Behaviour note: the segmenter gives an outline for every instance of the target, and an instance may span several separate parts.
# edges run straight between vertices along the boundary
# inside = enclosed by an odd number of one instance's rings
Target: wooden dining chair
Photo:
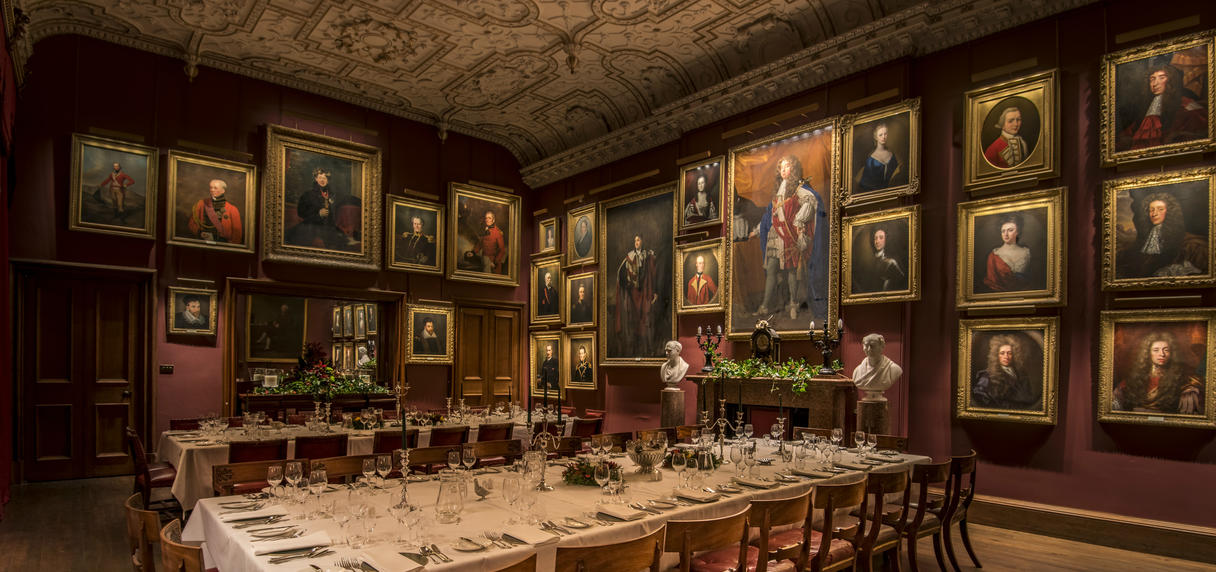
[[[348,443],[349,435],[345,433],[317,436],[300,436],[295,439],[295,448],[293,458],[300,459],[324,458],[342,456],[346,455],[348,451]]]
[[[950,472],[946,486],[946,495],[945,504],[939,515],[943,531],[942,543],[948,558],[954,570],[959,572],[960,568],[954,553],[951,532],[952,525],[957,523],[964,546],[976,568],[982,567],[970,542],[967,526],[967,513],[975,493],[977,454],[973,449],[968,455],[951,457]]]
[[[877,437],[877,448],[884,450],[893,450],[905,454],[908,450],[908,437],[900,436],[879,434]]]
[[[659,572],[666,527],[662,526],[654,531],[642,537],[617,543],[593,546],[557,546],[556,553],[555,572],[635,571],[647,568],[652,572]]]
[[[381,455],[375,454],[367,454],[363,455],[352,455],[310,460],[309,472],[320,469],[326,471],[327,480],[333,484],[339,484],[353,482],[362,474],[363,460],[371,458],[373,462]]]
[[[276,440],[252,441],[233,441],[229,443],[228,463],[237,463],[257,461],[280,460],[287,459],[288,444],[286,439],[274,439]]]
[[[543,432],[547,432],[556,436],[561,436],[565,434],[565,429],[566,421],[563,420],[561,423],[550,421],[541,421],[533,422],[532,427],[532,436]]]
[[[575,413],[576,409],[574,406],[560,406],[562,417],[573,417]]]
[[[627,443],[632,437],[632,432],[618,432],[616,433],[604,433],[592,436],[595,437],[608,438],[612,444],[612,452],[624,452]]]
[[[243,423],[244,419],[240,416],[233,416],[228,418],[228,428],[238,428],[243,427]]]
[[[510,421],[505,423],[483,423],[478,426],[477,441],[495,441],[512,439],[515,424]]]
[[[700,572],[720,572],[754,570],[761,551],[748,543],[750,528],[749,519],[750,505],[737,512],[718,518],[695,520],[668,520],[664,552],[677,552],[679,556],[679,572],[689,572],[694,568]]]
[[[837,522],[837,511],[847,512],[861,506],[865,500],[866,480],[859,479],[850,483],[816,485],[813,493],[811,507],[802,530],[811,532],[805,535],[804,555],[799,558],[809,563],[805,569],[815,572],[829,572],[854,566],[858,546],[864,531],[858,526]],[[817,514],[820,522],[815,522]]]
[[[586,438],[602,432],[603,418],[589,419],[577,419],[572,419],[571,436],[581,437]]]
[[[213,491],[216,496],[226,496],[258,492],[267,486],[267,467],[275,465],[284,466],[289,460],[273,460],[217,465],[212,466],[212,475]],[[310,463],[308,459],[292,459],[301,462],[302,474],[307,477],[310,471]]]
[[[436,447],[425,447],[409,449],[409,456],[410,470],[417,473],[428,474],[447,468],[447,453],[451,450],[455,450],[459,447],[440,446]],[[393,451],[393,467],[401,467],[402,449]]]
[[[504,440],[484,441],[480,440],[474,444],[474,449],[478,467],[500,466],[514,463],[523,455],[523,447],[521,439],[502,439]]]
[[[535,572],[537,563],[537,554],[534,553],[520,561],[502,568],[497,569],[495,572]]]
[[[153,551],[153,545],[159,542],[159,516],[157,512],[143,509],[141,495],[135,492],[125,501],[125,517],[130,557],[134,572],[155,572],[156,566]]]
[[[868,572],[872,570],[873,557],[882,555],[886,568],[898,572],[900,567],[900,532],[893,526],[884,522],[892,516],[902,518],[906,508],[900,505],[897,515],[891,515],[886,509],[887,505],[885,501],[887,495],[904,494],[908,489],[908,473],[905,469],[895,471],[871,471],[866,476],[866,495],[859,510],[862,537],[857,547],[856,561],[854,569],[860,572]]]
[[[196,418],[189,419],[170,419],[169,424],[170,430],[196,430],[200,429],[200,419]]]
[[[432,428],[428,447],[459,445],[468,442],[469,426],[450,426],[448,427],[436,427]]]
[[[950,461],[913,464],[912,471],[911,484],[905,491],[903,499],[904,510],[898,521],[888,518],[889,524],[893,525],[900,534],[905,539],[910,571],[918,572],[917,555],[918,540],[927,536],[932,536],[934,553],[941,570],[946,570],[941,543],[941,519],[932,511],[939,510],[943,504],[943,499],[931,499],[928,494],[929,488],[943,485],[948,481],[950,472]],[[915,503],[912,502],[914,488],[916,492]]]
[[[397,449],[402,448],[401,430],[381,430],[374,433],[373,442],[373,453],[382,454],[388,454]],[[406,430],[406,448],[416,448],[418,443],[419,429],[415,428],[410,428]]]
[[[286,424],[290,425],[294,425],[301,426],[306,424],[307,416],[304,414],[288,414],[286,417]]]
[[[133,491],[140,492],[142,501],[142,508],[151,509],[151,495],[154,488],[171,488],[177,476],[177,470],[169,462],[149,462],[143,442],[134,428],[127,426],[125,430],[125,436],[130,454],[134,462],[135,468]],[[165,503],[158,501],[159,508],[170,508],[177,502],[171,498]]]
[[[159,538],[160,538],[163,569],[168,572],[203,572],[202,557],[202,551],[200,547],[186,544],[181,541],[181,523],[180,519],[175,519],[160,530]]]
[[[751,514],[749,518],[752,525],[758,528],[759,538],[751,542],[759,549],[755,572],[786,572],[800,569],[798,560],[801,554],[804,541],[802,528],[789,529],[794,534],[785,534],[784,538],[776,538],[773,531],[774,527],[786,527],[790,525],[803,524],[810,509],[811,489],[806,492],[793,498],[773,499],[755,499],[750,502]]]
[[[681,425],[676,427],[677,439],[678,442],[684,442],[690,440],[694,431],[700,431],[704,429],[701,425]],[[676,441],[669,441],[669,443],[673,443]]]
[[[587,419],[591,419],[604,418],[606,415],[606,410],[599,409],[585,408],[582,417]]]

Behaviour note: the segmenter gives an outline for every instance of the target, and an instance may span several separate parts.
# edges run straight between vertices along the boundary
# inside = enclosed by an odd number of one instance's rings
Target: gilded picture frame
[[[562,324],[565,318],[563,300],[561,296],[564,279],[560,254],[554,254],[549,256],[533,259],[530,266],[531,270],[530,281],[530,324]],[[545,282],[545,276],[549,277],[548,283]]]
[[[448,279],[486,284],[519,286],[521,241],[521,198],[517,195],[468,184],[449,182],[447,273]],[[490,244],[490,253],[484,244]],[[487,226],[487,221],[492,221],[492,226]]]
[[[842,305],[915,301],[921,298],[921,255],[920,251],[921,229],[921,205],[915,205],[842,218],[842,270]]]
[[[1105,422],[1211,429],[1216,428],[1216,392],[1211,391],[1213,364],[1216,359],[1216,308],[1189,308],[1185,309],[1149,309],[1102,311],[1100,315],[1100,347],[1098,387],[1098,421]],[[1157,377],[1156,388],[1148,389],[1149,377]]]
[[[958,375],[956,387],[956,414],[959,419],[968,419],[1054,425],[1057,419],[1058,383],[1058,345],[1059,317],[1032,317],[965,319],[959,321],[958,350]]]
[[[354,340],[363,340],[367,338],[366,317],[366,309],[364,304],[353,304],[354,322]]]
[[[678,217],[680,234],[693,229],[722,225],[724,215],[723,190],[725,157],[721,155],[681,167],[679,181],[677,206],[680,210]],[[699,196],[702,190],[706,193],[704,198]]]
[[[565,398],[564,376],[561,375],[562,365],[563,336],[561,332],[533,332],[529,338],[529,382],[531,405],[541,405],[544,401],[546,395],[554,401],[553,405],[558,405],[558,401]],[[542,375],[549,379],[547,393],[542,384]],[[545,349],[552,346],[552,355],[547,354]]]
[[[598,348],[596,339],[597,335],[595,331],[582,331],[578,332],[566,332],[563,345],[562,362],[563,385],[570,390],[598,390],[598,368],[595,353]],[[583,358],[580,362],[580,352]]]
[[[267,125],[266,166],[262,188],[263,260],[353,269],[378,270],[381,266],[381,151],[376,147],[276,125]]]
[[[217,331],[218,291],[213,289],[205,289],[174,286],[168,286],[165,308],[166,314],[167,333],[171,335],[188,335],[215,336]]]
[[[597,322],[597,282],[598,272],[593,271],[565,276],[564,296],[565,319],[567,328],[575,328],[594,327]],[[580,288],[582,288],[582,295],[580,299]]]
[[[1064,304],[1066,297],[1066,235],[1064,224],[1067,219],[1065,186],[1049,189],[958,203],[958,221],[956,291],[956,306],[961,309],[1018,306],[1051,306]]]
[[[343,342],[331,342],[331,363],[333,368],[338,371],[342,371],[344,369],[344,365],[342,362],[342,352]]]
[[[588,265],[597,263],[598,244],[597,209],[597,204],[591,204],[568,211],[566,215],[566,249],[565,253],[567,265]]]
[[[759,320],[765,320],[785,339],[808,339],[808,322],[837,324],[839,312],[840,203],[838,179],[841,175],[839,118],[832,118],[811,123],[733,148],[728,153],[728,188],[732,190],[731,209],[727,235],[732,240],[727,250],[726,276],[729,298],[726,314],[727,339],[736,340],[749,339]],[[773,307],[765,307],[765,244],[760,234],[778,188],[784,185],[797,187],[793,192],[787,192],[785,206],[795,218],[804,205],[813,205],[807,212],[816,219],[812,239],[791,248],[799,260],[793,270],[778,269],[773,278],[786,285],[791,274],[796,279],[794,292],[774,287]],[[789,165],[790,182],[782,183],[783,165]],[[797,179],[808,181],[811,189],[797,185]],[[813,227],[807,222],[803,229]]]
[[[1216,168],[1207,167],[1108,180],[1103,183],[1103,246],[1102,287],[1109,290],[1186,288],[1216,285],[1216,272],[1211,268],[1216,256],[1216,189]]]
[[[347,341],[342,344],[343,366],[343,371],[351,371],[355,369],[355,350],[354,352],[355,344],[351,341]]]
[[[387,242],[388,254],[386,266],[390,269],[416,273],[442,275],[444,271],[447,225],[444,206],[389,194],[388,201],[388,217],[390,232]]]
[[[425,303],[410,304],[407,313],[407,325],[409,329],[409,341],[406,345],[406,363],[423,364],[452,364],[454,357],[454,310],[451,304]],[[431,330],[427,329],[428,321],[431,325]]]
[[[843,168],[840,194],[844,208],[884,201],[903,196],[917,195],[920,189],[920,154],[921,122],[920,97],[869,112],[850,116],[843,120],[842,131]]]
[[[343,316],[343,337],[348,338],[354,337],[355,333],[354,306],[350,304],[346,304],[342,306]]]
[[[366,333],[369,337],[378,334],[378,315],[379,305],[376,303],[365,303],[366,313]]]
[[[69,230],[155,239],[156,205],[158,189],[157,169],[159,162],[158,148],[120,140],[77,133],[73,132],[69,202]]]
[[[1216,32],[1205,32],[1177,37],[1104,55],[1101,64],[1102,99],[1100,133],[1101,159],[1106,166],[1216,149],[1216,93],[1213,86],[1216,75]]]
[[[342,310],[341,306],[335,305],[332,309],[331,337],[335,339],[342,337],[343,333],[343,327]]]
[[[685,244],[677,245],[675,255],[677,314],[685,314],[719,312],[725,310],[725,302],[729,297],[728,285],[722,281],[725,269],[725,239],[718,238]]]
[[[257,207],[256,166],[174,150],[168,152],[167,198],[166,203],[166,241],[171,244],[219,250],[250,253],[254,252]],[[224,198],[223,206],[218,210],[214,208],[216,196]]]
[[[556,217],[550,217],[539,220],[537,224],[537,248],[534,255],[542,255],[559,252],[558,245],[560,241],[560,236],[559,219]]]
[[[673,247],[677,224],[675,201],[675,182],[645,189],[600,203],[599,255],[600,265],[599,293],[600,365],[650,366],[664,362],[663,344],[675,336],[676,329],[674,292]],[[637,285],[634,292],[625,291],[622,284]]]
[[[969,91],[964,96],[965,115],[964,154],[964,186],[970,191],[1033,183],[1038,180],[1057,177],[1060,169],[1059,146],[1059,117],[1058,70],[1052,69]]]
[[[245,354],[246,360],[252,362],[297,363],[303,352],[308,321],[308,300],[302,297],[265,294],[251,294],[246,299]]]

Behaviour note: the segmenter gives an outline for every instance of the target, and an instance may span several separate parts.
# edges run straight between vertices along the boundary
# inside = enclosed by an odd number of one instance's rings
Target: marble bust
[[[683,380],[690,365],[680,356],[682,349],[682,344],[676,340],[670,340],[665,345],[664,350],[668,360],[662,364],[660,368],[660,375],[662,380],[666,385],[666,389],[678,389],[679,382]]]
[[[856,387],[865,393],[862,401],[886,401],[883,392],[890,388],[902,374],[902,368],[883,354],[885,347],[885,338],[881,335],[872,333],[865,336],[862,341],[863,348],[867,358],[854,369],[852,378]]]

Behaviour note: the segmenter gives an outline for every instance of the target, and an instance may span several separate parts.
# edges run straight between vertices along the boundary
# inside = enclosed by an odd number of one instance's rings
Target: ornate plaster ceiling
[[[892,59],[937,50],[1091,1],[1087,0],[948,0],[924,3],[901,0],[357,0],[11,0],[30,19],[14,50],[20,59],[28,58],[36,41],[55,34],[80,34],[183,59],[190,74],[206,66],[259,78],[435,125],[443,138],[449,130],[496,142],[511,150],[521,162],[525,179],[534,188],[679,137],[683,132]]]

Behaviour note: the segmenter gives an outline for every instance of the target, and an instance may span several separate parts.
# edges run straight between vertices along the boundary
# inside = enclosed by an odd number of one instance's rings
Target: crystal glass
[[[523,489],[524,483],[522,476],[517,473],[512,472],[505,475],[502,482],[502,491],[504,499],[507,503],[509,508],[514,512]],[[513,516],[507,523],[512,524],[519,522],[517,517]]]
[[[285,465],[285,470],[284,475],[288,483],[294,487],[298,485],[303,477],[302,469],[302,465],[300,461],[288,461]]]
[[[830,437],[830,440],[833,445],[838,445],[842,442],[844,433],[842,428],[837,427],[832,429]]]
[[[605,487],[609,481],[610,473],[610,465],[605,461],[604,461],[597,464],[594,471],[594,479],[601,489],[602,494],[607,494]]]
[[[362,464],[361,471],[364,478],[364,483],[369,486],[371,485],[371,480],[376,471],[376,459],[369,457],[362,459]]]
[[[474,464],[476,464],[477,460],[475,449],[472,444],[467,444],[463,447],[462,456],[462,463],[466,470],[471,470]]]
[[[319,519],[322,515],[321,505],[320,499],[328,484],[327,472],[323,469],[314,469],[310,471],[308,483],[310,492],[316,497],[318,508],[316,515]]]
[[[877,451],[878,443],[878,435],[875,433],[868,433],[866,439],[866,445],[870,453],[873,453]]]
[[[440,474],[440,485],[435,507],[436,518],[441,523],[449,524],[460,522],[460,514],[463,509],[463,497],[458,475],[453,472]]]
[[[447,464],[450,469],[454,470],[460,467],[462,462],[462,455],[460,450],[456,449],[452,449],[447,452]]]
[[[390,455],[380,455],[376,457],[376,472],[382,480],[387,478],[392,470],[392,459]]]
[[[284,476],[283,474],[284,466],[275,464],[267,467],[267,482],[270,488],[270,492],[272,496],[277,496],[275,492],[277,488],[283,481]]]
[[[743,430],[743,435],[745,439],[750,439],[754,433],[754,429],[752,424],[749,423],[744,425]]]
[[[621,494],[624,489],[624,483],[623,468],[619,467],[614,467],[610,469],[609,480],[609,485],[611,489],[616,503],[622,503]]]
[[[683,481],[683,473],[687,466],[687,461],[682,451],[677,450],[672,453],[671,464],[673,469],[677,474],[678,480],[678,484],[677,488],[684,488]]]
[[[864,447],[866,440],[866,433],[863,431],[855,431],[853,435],[853,440],[856,448],[859,455],[864,453],[863,447]]]
[[[742,469],[742,463],[744,455],[743,448],[741,445],[730,446],[729,459],[734,466],[736,474],[739,474]]]

